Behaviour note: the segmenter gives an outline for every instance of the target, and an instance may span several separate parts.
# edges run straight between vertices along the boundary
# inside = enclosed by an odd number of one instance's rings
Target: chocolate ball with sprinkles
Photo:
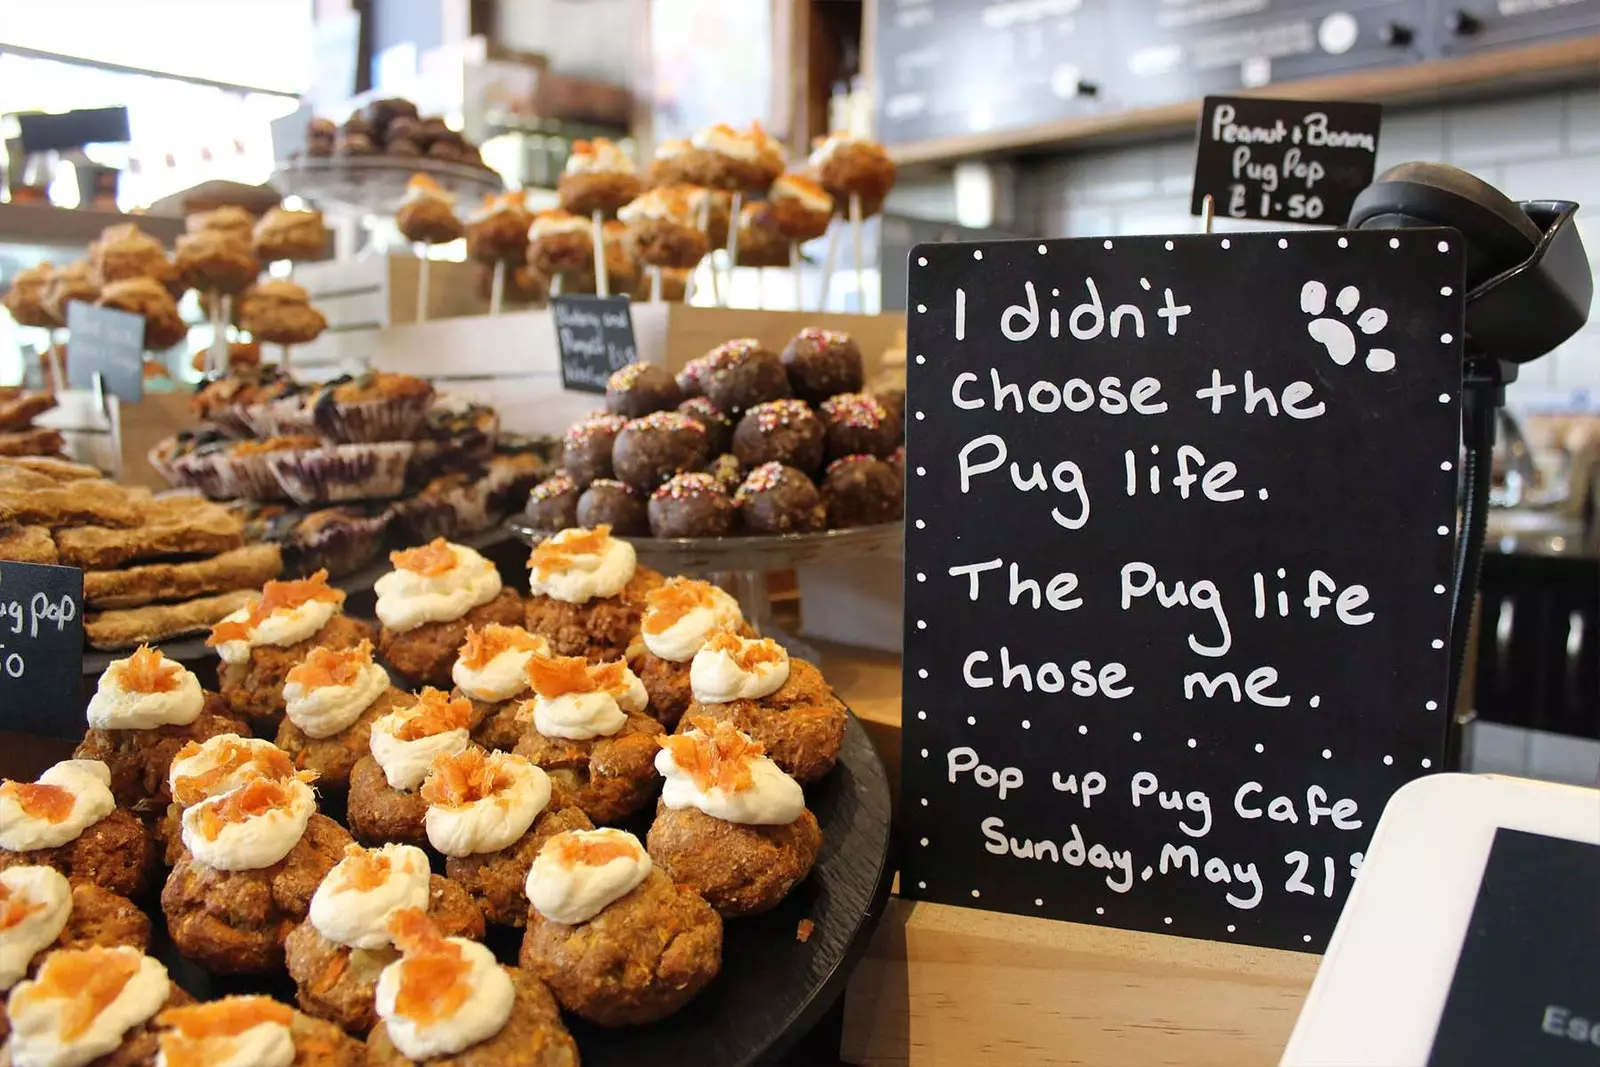
[[[752,468],[770,462],[778,462],[810,474],[821,468],[826,443],[827,432],[822,422],[805,402],[797,399],[782,399],[757,405],[745,413],[734,430],[732,450],[741,463]]]
[[[676,375],[676,382],[683,397],[690,398],[705,395],[704,381],[716,362],[713,353],[689,361]]]
[[[698,470],[707,462],[710,452],[705,428],[697,421],[678,411],[662,411],[628,422],[617,436],[612,452],[612,465],[616,477],[642,493],[649,493],[676,473]]]
[[[613,479],[595,479],[577,500],[577,526],[593,528],[603,524],[610,526],[615,536],[645,536],[650,530],[645,501],[640,495],[623,482]]]
[[[676,475],[654,491],[647,506],[650,532],[658,538],[681,537],[720,537],[731,533],[739,513],[728,492],[712,475],[701,472],[689,472]]]
[[[891,421],[887,408],[872,395],[863,393],[846,393],[832,397],[820,406],[820,417],[826,429],[827,456],[830,461],[847,455],[864,454],[881,457],[890,454],[900,439],[900,428]]]
[[[887,458],[887,462],[898,472],[903,480],[905,476],[906,462],[906,452],[905,445],[902,443],[895,448]]]
[[[705,471],[718,481],[730,496],[737,491],[745,476],[746,468],[733,453],[725,453],[716,457],[706,466]]]
[[[678,411],[696,420],[706,429],[709,449],[713,454],[720,454],[727,451],[732,441],[735,423],[708,398],[702,395],[690,397],[678,405]]]
[[[757,340],[747,338],[727,342],[707,355],[712,364],[702,377],[705,394],[720,408],[731,415],[737,415],[761,403],[791,396],[788,376],[779,357],[763,347]]]
[[[888,412],[891,421],[899,430],[899,438],[903,440],[906,408],[906,394],[903,388],[872,389],[870,392]]]
[[[606,414],[591,417],[569,427],[563,436],[562,469],[580,490],[587,487],[595,478],[609,478],[614,476],[612,457],[615,440],[629,421],[622,415]]]
[[[524,513],[529,524],[537,530],[556,531],[577,525],[577,504],[580,492],[571,478],[562,472],[534,486],[530,493]]]
[[[829,527],[835,529],[872,525],[897,521],[903,517],[903,478],[900,472],[888,462],[871,456],[857,454],[842,457],[829,464],[821,484],[821,496],[826,505]]]
[[[631,418],[638,418],[656,411],[674,409],[684,397],[673,375],[658,365],[636,361],[621,368],[609,377],[606,387],[606,408],[611,413]]]
[[[734,497],[745,526],[750,532],[760,534],[784,534],[822,531],[827,527],[826,507],[816,486],[804,472],[772,461],[756,468],[745,478]]]
[[[785,367],[795,396],[816,405],[832,395],[861,391],[864,381],[863,357],[859,347],[848,333],[808,326],[795,335],[781,353],[781,360]]]

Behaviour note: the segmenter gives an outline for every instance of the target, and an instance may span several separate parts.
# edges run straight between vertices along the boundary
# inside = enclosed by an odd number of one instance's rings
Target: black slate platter
[[[807,801],[824,830],[824,845],[811,875],[770,913],[725,924],[722,970],[714,982],[681,1012],[655,1025],[617,1030],[599,1028],[567,1016],[585,1067],[741,1067],[772,1061],[809,1030],[835,1001],[887,902],[893,871],[890,861],[890,794],[885,768],[859,722],[851,716],[838,766],[823,780],[807,789]],[[165,963],[175,981],[201,1000],[239,993],[266,993],[293,1004],[295,991],[287,979],[216,976],[178,956],[158,920],[152,953]],[[515,966],[522,932],[492,929],[486,941],[503,963]],[[803,919],[815,925],[803,944],[796,935]],[[626,826],[643,838],[648,820]],[[341,815],[336,797],[327,813]]]

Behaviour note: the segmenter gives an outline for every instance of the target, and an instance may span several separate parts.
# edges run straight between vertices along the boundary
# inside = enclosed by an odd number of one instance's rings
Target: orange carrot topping
[[[243,995],[226,997],[212,1002],[167,1009],[156,1017],[157,1024],[173,1028],[160,1035],[159,1042],[165,1067],[207,1067],[219,1057],[235,1052],[231,1039],[256,1026],[270,1024],[288,1027],[292,1025],[294,1016],[291,1008],[268,997]]]
[[[593,690],[606,692],[618,697],[627,691],[626,666],[620,659],[588,667],[588,672]]]
[[[658,738],[659,744],[670,751],[677,767],[687,773],[701,792],[708,792],[715,787],[730,793],[744,791],[753,785],[751,762],[764,753],[764,747],[728,723],[696,718],[688,723],[692,731]]]
[[[490,797],[512,785],[515,780],[509,768],[509,755],[502,752],[488,753],[475,745],[454,756],[442,755],[435,759],[430,772],[420,791],[420,795],[428,804],[444,807],[464,806]]]
[[[312,690],[330,686],[348,686],[355,682],[363,671],[372,665],[372,647],[370,641],[363,639],[355,648],[335,649],[320,646],[312,650],[305,660],[291,669],[286,676],[286,681],[298,684],[304,689]]]
[[[481,628],[469,628],[464,642],[459,651],[459,660],[469,669],[480,670],[497,656],[509,650],[541,652],[548,648],[547,642],[519,627],[490,623]]]
[[[262,779],[281,779],[295,776],[294,767],[287,753],[275,747],[253,747],[240,740],[212,740],[207,744],[214,757],[213,767],[199,774],[179,776],[172,784],[173,799],[181,806],[189,807],[213,795],[219,785],[245,767],[252,765]],[[190,758],[206,750],[200,743],[189,741],[175,754],[174,761]]]
[[[201,808],[197,820],[199,832],[209,840],[215,840],[227,825],[246,821],[289,806],[296,794],[286,780],[266,779],[255,779]]]
[[[396,568],[410,571],[425,577],[435,577],[449,572],[457,566],[457,558],[449,543],[440,536],[426,545],[411,549],[391,552],[390,557],[392,563]]]
[[[663,633],[692,611],[702,607],[711,608],[714,604],[711,586],[707,583],[689,579],[673,578],[646,594],[647,608],[641,624],[645,632],[655,634]]]
[[[814,931],[815,927],[815,923],[809,919],[803,919],[798,922],[796,936],[796,940],[801,943],[807,942]]]
[[[251,608],[243,619],[217,623],[207,641],[207,645],[213,647],[231,641],[247,641],[252,630],[266,619],[277,612],[293,610],[313,601],[328,601],[342,606],[346,593],[327,585],[328,573],[324,568],[305,579],[290,581],[268,581],[263,588],[263,595]]]
[[[47,905],[43,902],[34,900],[19,892],[16,892],[0,881],[0,932],[15,928],[32,915],[44,910]]]
[[[636,859],[640,854],[640,849],[636,843],[621,833],[598,835],[567,831],[556,835],[547,845],[563,865],[570,867],[581,865],[599,867],[619,858]]]
[[[769,639],[745,640],[727,629],[718,629],[712,633],[702,648],[726,652],[743,671],[754,671],[759,664],[781,662],[785,654],[775,641]]]
[[[449,694],[432,687],[425,687],[418,696],[414,710],[419,712],[402,720],[393,734],[399,741],[411,741],[469,727],[471,713],[471,703],[465,698],[450,699]]]
[[[75,1041],[90,1027],[101,1012],[117,999],[126,985],[140,971],[141,955],[97,947],[81,950],[59,950],[47,956],[31,987],[12,992],[11,1011],[14,1018],[24,1005],[34,1001],[57,1001],[60,1020],[59,1036],[62,1041]]]
[[[399,988],[395,1001],[394,1012],[423,1026],[454,1016],[473,994],[473,987],[469,979],[472,968],[459,947],[443,938],[434,924],[421,909],[403,909],[394,913],[389,920],[389,929],[402,953]]]
[[[534,548],[528,564],[530,569],[541,576],[565,570],[572,565],[576,557],[584,555],[597,555],[603,553],[610,540],[610,525],[600,524],[592,530],[576,529],[564,537],[547,539]]]
[[[342,868],[346,887],[359,892],[367,892],[380,887],[387,881],[392,869],[391,856],[375,849],[367,850],[358,845],[350,845],[345,848]]]
[[[0,783],[0,796],[11,796],[27,816],[54,824],[64,822],[72,813],[75,802],[75,795],[66,788],[54,785],[6,780]]]
[[[440,192],[440,186],[428,175],[418,173],[412,175],[408,180],[407,185],[408,189],[436,193]]]
[[[530,659],[526,667],[526,672],[530,685],[538,695],[547,699],[553,699],[565,694],[592,692],[596,687],[591,678],[587,662],[581,657],[549,657],[536,655]]]
[[[174,691],[179,688],[185,669],[179,664],[166,659],[160,651],[141,645],[128,659],[113,665],[109,670],[124,690],[141,693],[157,693]]]

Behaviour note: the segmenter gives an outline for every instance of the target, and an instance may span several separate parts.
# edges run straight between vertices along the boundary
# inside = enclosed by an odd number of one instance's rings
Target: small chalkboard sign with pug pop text
[[[0,561],[0,729],[61,738],[77,738],[83,731],[82,690],[83,633],[82,622],[82,570],[70,567]]]
[[[1373,179],[1382,112],[1379,105],[1356,103],[1320,103],[1249,97],[1205,97],[1201,113],[1190,213],[1202,215],[1206,196],[1212,197],[1216,216],[1282,221],[1329,226],[1344,226],[1357,196]]]
[[[551,308],[557,334],[563,387],[570,390],[604,394],[607,381],[612,373],[637,360],[637,350],[631,318],[630,301],[626,295],[605,297],[579,295],[551,297]]]
[[[1463,253],[1454,230],[1234,234],[917,246],[910,254],[901,892],[913,897],[1037,916],[1308,951],[1325,945],[1389,795],[1437,766],[1444,736],[1461,363]]]

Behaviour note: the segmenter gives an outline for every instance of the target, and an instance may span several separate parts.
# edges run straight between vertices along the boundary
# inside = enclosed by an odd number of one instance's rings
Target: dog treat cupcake
[[[378,980],[375,1005],[380,1021],[368,1038],[366,1067],[406,1067],[426,1061],[450,1067],[506,1067],[513,1064],[531,1067],[579,1067],[578,1047],[562,1023],[557,1003],[540,979],[521,969],[500,967],[488,948],[464,938],[444,938],[426,915],[414,910],[403,910],[391,920],[391,931],[403,957],[383,969]]]
[[[283,345],[305,344],[316,339],[327,326],[326,317],[309,303],[309,295],[303,287],[286,280],[268,279],[257,284],[240,296],[239,323],[258,340]]]
[[[738,265],[751,268],[788,267],[790,262],[790,243],[780,230],[769,204],[763,200],[744,204],[741,208],[738,223]]]
[[[49,952],[32,979],[21,981],[12,989],[0,1018],[9,1016],[10,1036],[0,1046],[0,1063],[8,1067],[67,1067],[71,1065],[118,1067],[157,1063],[158,1044],[150,1025],[162,1007],[191,1004],[190,996],[170,981],[164,965],[132,946],[92,947]]]
[[[416,436],[427,420],[435,395],[432,385],[424,379],[406,374],[378,371],[369,371],[345,381],[330,384],[318,393],[313,404],[315,425],[326,438],[343,443],[358,443],[408,440]]]
[[[238,293],[252,283],[260,272],[260,263],[256,257],[248,232],[242,237],[231,232],[219,230],[203,230],[199,232],[180,235],[177,239],[174,260],[182,284],[207,292]]]
[[[669,729],[676,725],[694,698],[690,678],[691,664],[704,642],[718,631],[749,632],[736,599],[722,589],[707,582],[674,576],[648,594],[639,636],[629,647],[627,659],[630,669],[641,679],[649,698],[648,712]]]
[[[618,479],[643,492],[648,492],[677,473],[699,469],[709,458],[709,445],[704,427],[697,421],[675,411],[659,411],[627,423],[616,437],[612,455],[614,471]]]
[[[705,395],[721,409],[731,415],[738,415],[758,404],[791,396],[788,378],[780,358],[764,348],[756,339],[745,338],[727,342],[708,353],[708,363],[701,379]]]
[[[364,640],[351,649],[314,648],[302,662],[289,670],[284,687],[286,717],[277,730],[276,745],[288,754],[297,769],[313,772],[322,788],[347,788],[354,763],[368,752],[372,723],[409,700],[406,695],[389,685],[389,677],[383,666],[373,661],[371,643]]]
[[[360,758],[352,771],[346,814],[354,836],[368,844],[395,842],[426,844],[425,821],[427,806],[419,791],[436,757],[461,754],[469,745],[474,712],[472,703],[465,697],[454,699],[436,688],[425,687],[410,706],[403,706],[374,722],[370,734],[370,755]]]
[[[577,525],[576,509],[580,491],[572,479],[563,473],[554,476],[534,486],[530,493],[524,511],[525,518],[534,529],[544,531],[558,530]]]
[[[571,528],[558,532],[535,546],[529,561],[531,594],[526,605],[527,630],[546,638],[554,655],[582,656],[596,663],[620,658],[637,632],[646,593],[663,581],[659,573],[637,565],[635,550],[628,542],[613,538],[606,526],[593,529]]]
[[[682,397],[674,376],[656,363],[634,362],[620,369],[610,376],[606,385],[606,408],[611,413],[633,419],[658,411],[674,409],[680,402]]]
[[[535,215],[528,231],[528,262],[545,275],[580,273],[593,268],[593,233],[591,219],[562,210],[546,210]]]
[[[577,524],[584,527],[609,526],[617,535],[640,536],[649,534],[649,525],[645,501],[639,493],[623,482],[613,479],[595,479],[579,497],[576,510]]]
[[[489,923],[519,927],[526,923],[526,903],[522,892],[528,869],[546,839],[563,830],[592,828],[579,808],[568,806],[564,789],[554,787],[546,773],[522,756],[470,747],[458,755],[437,757],[420,791],[427,806],[425,825],[429,845],[447,857],[446,875],[469,892]]]
[[[188,330],[179,313],[176,303],[167,287],[155,278],[133,277],[108,283],[101,288],[96,304],[142,317],[145,323],[144,346],[151,350],[163,350],[171,347],[186,339]]]
[[[762,754],[762,746],[727,723],[699,723],[686,718],[689,728],[664,739],[655,763],[666,782],[647,841],[650,858],[676,883],[694,889],[725,918],[756,914],[774,908],[809,872],[820,850],[823,835],[798,783]]]
[[[727,247],[732,221],[732,193],[725,189],[692,185],[684,190],[693,217],[706,236],[712,248]]]
[[[518,963],[544,980],[564,1009],[602,1026],[642,1025],[668,1017],[694,998],[720,971],[722,928],[720,917],[698,894],[655,869],[648,853],[635,836],[619,829],[563,832],[548,841],[531,867],[525,888],[531,907]]]
[[[171,800],[167,776],[175,754],[189,744],[223,734],[244,732],[245,724],[231,716],[223,699],[203,691],[197,677],[177,662],[166,659],[161,652],[142,645],[126,658],[113,661],[102,674],[87,710],[89,731],[74,753],[74,759],[100,761],[110,770],[110,787],[118,805],[144,815],[162,814]]]
[[[175,1067],[179,1064],[213,1067],[360,1067],[364,1060],[364,1046],[332,1024],[301,1013],[269,997],[258,995],[232,995],[204,1003],[167,1008],[155,1017],[159,1054],[154,1061],[155,1067]]]
[[[214,209],[190,213],[185,218],[185,231],[189,236],[208,232],[222,234],[232,239],[247,242],[251,240],[255,218],[249,210],[236,204],[224,204]]]
[[[139,908],[124,897],[92,885],[73,886],[60,872],[45,866],[19,866],[0,871],[0,1043],[6,1039],[7,1026],[3,995],[29,974],[37,970],[48,953],[62,949],[107,948],[124,945],[142,952],[148,947],[152,924]]]
[[[802,174],[782,174],[775,180],[768,192],[767,198],[777,230],[788,242],[805,242],[825,235],[835,209],[834,200],[820,184]]]
[[[167,780],[172,800],[156,833],[165,850],[163,861],[168,866],[174,865],[182,851],[182,816],[184,811],[202,801],[228,792],[254,780],[275,780],[296,777],[296,772],[290,756],[270,741],[224,733],[200,743],[191,742],[178,751],[171,764]]]
[[[756,741],[779,767],[803,784],[818,780],[833,768],[842,746],[849,713],[815,666],[803,660],[793,659],[774,640],[745,638],[725,628],[712,633],[695,653],[689,672],[693,700],[685,713],[685,720],[728,722]]]
[[[836,394],[860,392],[864,381],[863,357],[859,347],[849,334],[839,331],[808,327],[799,331],[783,350],[780,357],[788,376],[794,395],[814,405],[820,404]]]
[[[814,472],[821,466],[826,442],[826,431],[823,424],[804,401],[793,399],[782,399],[756,405],[748,409],[735,428],[731,450],[746,467],[756,467],[769,462],[777,462],[807,473]]]
[[[139,230],[136,225],[129,223],[106,228],[89,249],[91,279],[96,286],[103,289],[112,283],[137,279],[148,279],[164,286],[177,282],[177,272],[159,241]]]
[[[219,974],[269,973],[284,966],[283,946],[288,933],[306,918],[314,889],[339,860],[352,840],[342,826],[317,812],[313,788],[299,778],[268,780],[258,779],[189,807],[182,815],[182,852],[162,891],[161,902],[171,940],[182,955]]]
[[[520,626],[491,624],[480,628],[469,628],[451,672],[456,687],[451,696],[468,699],[472,703],[473,740],[487,749],[512,750],[526,728],[520,712],[522,700],[529,687],[527,664],[537,656],[549,655],[549,647],[546,639],[529,633]]]
[[[255,224],[252,236],[257,256],[264,262],[283,260],[306,260],[320,257],[327,245],[328,235],[321,211],[312,209],[292,211],[281,207],[273,207]]]
[[[43,263],[23,269],[14,276],[3,300],[3,305],[19,325],[46,328],[62,325],[64,320],[59,320],[50,311],[46,302],[47,293],[56,273],[55,268],[49,263]]]
[[[147,828],[131,812],[116,807],[110,784],[110,772],[104,763],[92,760],[67,760],[49,767],[34,783],[0,779],[0,872],[16,866],[47,866],[60,872],[74,884],[91,884],[126,897],[139,897],[149,885],[157,856],[154,843]]]
[[[307,920],[290,932],[285,945],[287,969],[297,985],[297,1003],[310,1015],[333,1023],[354,1034],[365,1035],[378,1020],[373,1003],[381,970],[399,957],[388,923],[402,908],[425,912],[446,936],[481,939],[486,928],[481,914],[462,887],[431,873],[427,854],[413,845],[390,844],[371,849],[348,845],[342,859],[322,880],[312,897]]]
[[[597,478],[609,478],[614,476],[612,456],[616,437],[628,423],[628,419],[622,415],[603,414],[590,417],[569,427],[562,437],[562,469],[579,492]]]
[[[54,270],[50,277],[43,296],[44,308],[55,325],[66,325],[69,303],[74,300],[92,304],[98,299],[100,287],[93,279],[90,265],[86,259],[72,262]],[[24,325],[45,325],[38,322],[23,322],[19,317],[18,322]],[[20,273],[18,279],[13,282],[13,293],[21,277]]]
[[[318,571],[303,580],[267,582],[257,603],[232,613],[214,626],[206,644],[217,649],[222,664],[219,670],[221,694],[236,715],[244,716],[260,731],[275,731],[284,713],[283,687],[289,670],[304,660],[314,648],[348,649],[373,636],[367,624],[341,614],[346,593],[328,585],[326,571]]]
[[[684,186],[651,189],[622,207],[617,217],[627,225],[639,260],[649,266],[693,268],[709,250],[708,238],[698,227],[694,206]]]
[[[871,456],[853,455],[841,457],[829,465],[820,489],[826,507],[830,527],[835,529],[878,524],[898,521],[903,515],[904,487],[902,473],[889,463]]]
[[[734,422],[706,396],[695,396],[684,400],[676,407],[678,411],[700,423],[706,432],[708,448],[711,454],[716,455],[727,451],[732,442]]]
[[[395,215],[395,221],[403,237],[408,241],[429,244],[447,243],[462,237],[465,231],[464,225],[455,213],[455,198],[443,190],[428,175],[416,174],[409,179],[405,196]]]
[[[527,210],[522,192],[485,197],[483,204],[469,215],[466,225],[467,253],[470,259],[484,263],[520,263],[525,260],[529,229],[533,221],[532,213]]]
[[[748,473],[733,497],[745,527],[753,533],[772,534],[819,532],[827,527],[826,507],[816,486],[804,472],[774,462],[761,465]]]
[[[527,675],[534,697],[522,706],[522,717],[528,725],[514,751],[545,771],[564,788],[568,800],[597,824],[619,821],[644,807],[653,797],[658,780],[653,765],[657,737],[665,731],[658,722],[644,714],[649,698],[642,683],[621,660],[593,666],[579,657],[532,657],[527,666]]]
[[[820,405],[819,413],[827,431],[827,453],[830,461],[848,455],[862,454],[882,457],[888,455],[902,438],[902,426],[892,420],[886,407],[873,395],[865,393],[846,393],[829,398]]]
[[[394,570],[378,579],[373,588],[377,596],[375,612],[382,626],[377,647],[390,666],[415,685],[449,685],[452,664],[469,628],[494,623],[516,625],[522,618],[522,602],[515,590],[504,587],[494,564],[472,549],[437,539],[422,547],[390,553]]]
[[[737,515],[737,510],[728,492],[715,476],[702,472],[686,472],[675,475],[652,493],[646,509],[650,533],[656,537],[721,537],[732,532]]]
[[[696,163],[698,183],[724,189],[764,192],[784,170],[784,160],[781,147],[754,121],[747,131],[738,131],[724,124],[713,125],[697,131],[690,139],[690,146],[704,154]]]
[[[863,218],[880,212],[884,200],[894,185],[897,168],[881,144],[843,132],[834,132],[816,142],[809,160],[809,168],[817,180],[834,199],[841,213],[846,213],[851,195],[860,197]]]
[[[604,138],[574,141],[557,189],[561,210],[586,217],[597,211],[609,216],[641,193],[642,185],[631,159],[613,142]]]

